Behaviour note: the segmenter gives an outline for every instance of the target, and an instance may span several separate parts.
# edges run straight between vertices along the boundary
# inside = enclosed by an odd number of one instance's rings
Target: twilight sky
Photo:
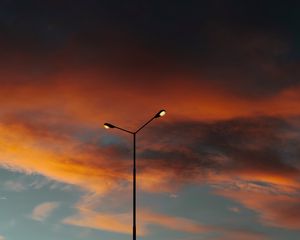
[[[300,17],[300,5],[297,1],[181,0],[124,1],[106,0],[0,0],[0,236],[0,240],[82,240],[116,240],[131,239],[132,209],[132,141],[131,136],[116,130],[105,130],[102,123],[109,122],[130,130],[135,130],[162,108],[167,110],[167,115],[153,122],[139,133],[137,141],[138,187],[138,215],[137,222],[139,239],[174,240],[298,240],[300,236]]]

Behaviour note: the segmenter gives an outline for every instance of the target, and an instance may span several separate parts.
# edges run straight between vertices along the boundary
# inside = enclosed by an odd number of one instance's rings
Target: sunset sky
[[[161,109],[167,109],[167,115],[155,120],[137,135],[137,225],[138,239],[154,240],[300,240],[300,8],[298,1],[184,0],[43,0],[0,0],[0,240],[132,240],[132,135],[113,129],[105,130],[102,123],[109,122],[134,131]]]

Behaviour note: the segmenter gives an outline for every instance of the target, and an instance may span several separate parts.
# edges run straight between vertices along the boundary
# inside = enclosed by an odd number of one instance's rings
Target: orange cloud
[[[146,74],[115,72],[109,69],[101,68],[97,71],[94,67],[74,70],[67,68],[56,72],[41,83],[36,79],[25,83],[21,81],[19,76],[6,76],[13,79],[14,84],[9,83],[3,84],[0,94],[2,112],[10,113],[34,111],[46,111],[63,114],[59,121],[78,122],[83,125],[87,124],[94,127],[101,127],[103,121],[112,121],[126,127],[138,126],[141,122],[162,107],[168,110],[168,119],[181,118],[199,120],[216,120],[261,115],[277,116],[299,115],[299,87],[285,88],[271,96],[258,98],[248,98],[234,93],[229,87],[225,87],[217,81],[210,82],[204,77],[182,72],[164,74],[163,78],[158,73]],[[111,103],[118,103],[111,108]],[[145,79],[142,83],[137,79]],[[147,112],[143,109],[147,105]]]
[[[120,179],[127,179],[126,173],[122,175],[112,171],[107,166],[95,168],[87,163],[88,161],[95,162],[94,158],[99,156],[93,156],[85,152],[78,152],[76,149],[80,147],[80,143],[68,138],[61,137],[35,135],[34,133],[22,126],[14,125],[9,126],[0,124],[0,145],[1,153],[0,164],[4,167],[12,170],[23,171],[27,173],[36,173],[41,174],[49,178],[62,182],[75,185],[91,191],[101,192],[105,192],[114,187]],[[98,161],[99,166],[107,160],[99,158]]]
[[[84,208],[80,208],[77,214],[64,219],[62,222],[66,224],[97,229],[128,234],[132,233],[131,221],[132,221],[132,213],[122,213],[118,214],[114,213],[104,213],[98,212]],[[170,216],[157,213],[147,210],[138,210],[139,215],[138,217],[139,225],[137,229],[137,235],[144,236],[150,233],[148,227],[151,225],[157,225],[164,228],[182,232],[197,233],[207,232],[213,230],[213,228],[208,226],[202,225],[195,221],[186,218]]]
[[[297,191],[293,193],[287,193],[276,190],[273,192],[270,191],[271,187],[262,189],[258,190],[241,188],[242,189],[220,189],[215,192],[218,194],[236,201],[244,205],[244,206],[257,212],[261,222],[266,225],[278,227],[283,228],[299,230],[300,226],[300,218],[299,214],[300,208],[300,200],[299,195]]]
[[[130,234],[132,231],[130,227],[130,222],[131,216],[128,214],[124,214],[104,213],[100,214],[96,212],[89,210],[85,209],[81,209],[80,211],[81,212],[76,215],[65,218],[61,223],[77,226],[103,230],[107,231],[123,233]],[[139,235],[143,235],[144,231],[139,229],[137,232]]]
[[[31,216],[31,218],[37,221],[43,221],[50,216],[55,209],[59,207],[59,203],[55,202],[47,202],[40,204],[33,209]]]

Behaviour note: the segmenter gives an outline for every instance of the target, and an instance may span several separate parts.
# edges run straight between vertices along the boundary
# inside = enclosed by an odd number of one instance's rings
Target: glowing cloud
[[[40,204],[33,209],[31,216],[32,219],[38,221],[43,221],[51,215],[55,209],[59,207],[59,203],[55,202],[47,202]]]

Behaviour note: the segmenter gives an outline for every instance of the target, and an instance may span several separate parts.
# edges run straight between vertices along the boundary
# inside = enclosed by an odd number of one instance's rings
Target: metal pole
[[[136,240],[136,133],[133,133],[133,240]]]

